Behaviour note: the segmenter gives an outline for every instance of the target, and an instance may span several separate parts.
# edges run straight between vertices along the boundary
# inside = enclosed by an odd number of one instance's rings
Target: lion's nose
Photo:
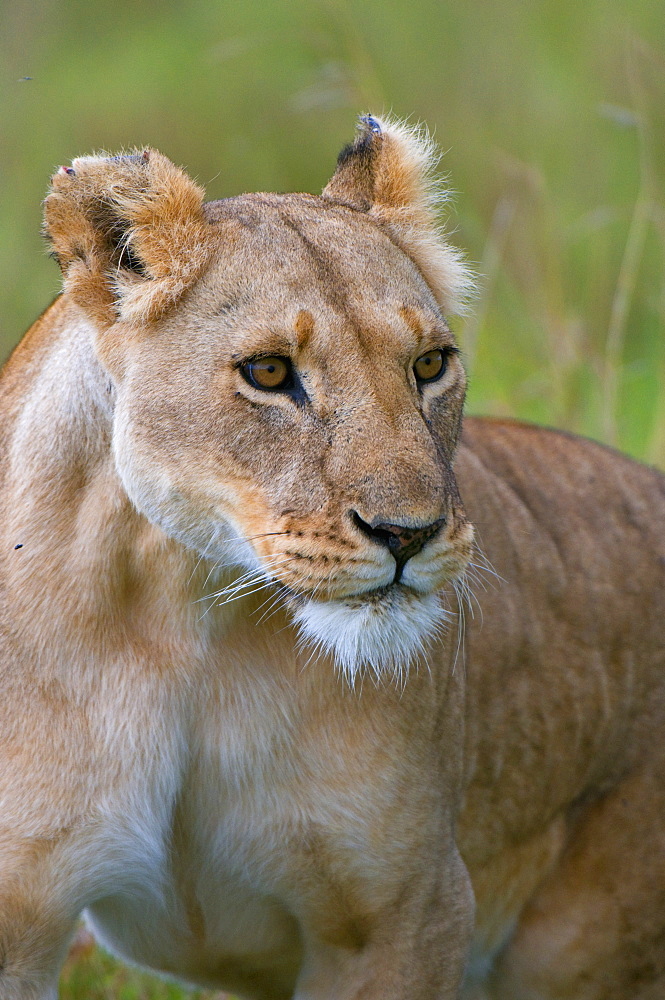
[[[353,523],[363,534],[375,541],[387,547],[397,562],[397,570],[395,581],[400,579],[403,567],[410,558],[419,552],[428,541],[434,537],[445,523],[445,518],[440,519],[425,526],[413,528],[409,526],[383,522],[371,524],[362,519],[358,513],[353,511],[351,515]]]

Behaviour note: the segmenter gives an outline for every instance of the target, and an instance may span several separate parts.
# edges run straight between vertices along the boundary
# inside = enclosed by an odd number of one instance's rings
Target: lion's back
[[[521,836],[544,815],[552,815],[600,787],[613,784],[619,773],[656,753],[665,713],[665,476],[606,447],[580,437],[511,421],[469,418],[466,422],[456,470],[463,500],[477,529],[478,552],[468,580],[476,598],[467,627],[464,652],[468,679],[467,765],[470,784],[467,818],[471,830],[478,814],[494,816],[498,841],[513,834]]]

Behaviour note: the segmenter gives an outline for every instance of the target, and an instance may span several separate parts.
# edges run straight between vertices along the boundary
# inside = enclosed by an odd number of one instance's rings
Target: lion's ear
[[[183,292],[197,280],[209,260],[215,237],[202,212],[204,191],[156,150],[149,150],[115,157],[99,156],[76,158],[70,167],[61,167],[52,179],[51,190],[45,202],[45,230],[64,274],[64,290],[101,325],[107,326],[119,319],[142,322],[154,320],[179,299]]]
[[[463,263],[460,253],[445,242],[438,223],[438,208],[443,196],[432,178],[438,159],[436,146],[423,130],[409,127],[403,124],[366,115],[359,119],[359,131],[354,143],[341,152],[335,174],[323,191],[323,197],[348,205],[373,217],[417,265],[444,311],[461,312],[473,288],[472,274]]]

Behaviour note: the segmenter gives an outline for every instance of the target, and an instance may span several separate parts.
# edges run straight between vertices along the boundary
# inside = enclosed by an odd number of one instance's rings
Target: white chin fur
[[[403,681],[411,665],[427,648],[451,616],[437,594],[419,595],[402,587],[345,599],[325,601],[308,600],[293,609],[294,620],[299,627],[302,645],[313,647],[313,654],[322,653],[333,657],[338,667],[352,687],[359,673],[370,670],[377,679],[387,676],[398,682]]]

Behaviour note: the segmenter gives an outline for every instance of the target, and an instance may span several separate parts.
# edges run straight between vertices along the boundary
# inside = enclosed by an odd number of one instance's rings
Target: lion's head
[[[280,589],[307,642],[327,648],[350,677],[363,664],[377,671],[405,667],[446,615],[437,591],[465,570],[473,531],[464,514],[452,468],[464,400],[465,377],[455,343],[442,314],[459,306],[469,288],[469,272],[437,233],[431,183],[432,144],[403,126],[364,117],[355,143],[341,154],[336,172],[321,196],[254,194],[203,204],[203,192],[158,152],[81,158],[56,173],[46,205],[46,226],[65,277],[65,291],[94,324],[97,355],[111,382],[114,405],[113,447],[118,473],[134,505],[165,532],[220,566],[241,568],[240,590],[270,580]]]

